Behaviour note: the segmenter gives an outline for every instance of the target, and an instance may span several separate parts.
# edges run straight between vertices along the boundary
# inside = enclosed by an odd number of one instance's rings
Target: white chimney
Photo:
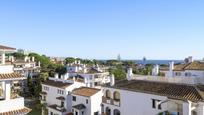
[[[32,62],[36,61],[35,60],[35,57],[32,57]]]
[[[193,62],[193,58],[194,57],[190,56],[188,58],[188,63],[192,63]]]
[[[159,65],[155,65],[153,69],[152,70],[152,75],[154,76],[158,76],[159,72]]]
[[[110,86],[114,86],[115,84],[115,78],[113,73],[110,77]]]
[[[174,69],[174,62],[173,61],[169,63],[169,71],[173,71]]]
[[[64,80],[67,80],[69,76],[69,73],[65,73],[64,76]]]
[[[28,57],[28,62],[32,61],[31,60],[31,57]]]
[[[24,62],[27,62],[27,56],[24,57]]]
[[[174,72],[173,74],[174,66],[174,62],[173,61],[169,63],[169,68],[168,77],[174,77]]]
[[[132,68],[128,68],[127,72],[127,76],[126,76],[128,81],[132,79],[133,73],[132,72]]]
[[[56,78],[54,79],[59,79],[59,77],[58,73],[55,73],[54,77]]]
[[[85,73],[87,73],[87,68],[84,68],[83,71]]]
[[[77,80],[76,79],[74,75],[73,77],[73,81]]]
[[[14,58],[15,57],[11,56],[11,62],[14,62]]]
[[[41,62],[39,60],[38,62],[38,67],[42,66],[41,65]]]

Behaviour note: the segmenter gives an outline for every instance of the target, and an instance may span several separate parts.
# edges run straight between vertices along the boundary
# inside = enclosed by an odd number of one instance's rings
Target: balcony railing
[[[120,100],[115,100],[111,98],[108,98],[103,96],[102,98],[102,102],[108,104],[118,106],[120,106],[121,102],[120,104]]]

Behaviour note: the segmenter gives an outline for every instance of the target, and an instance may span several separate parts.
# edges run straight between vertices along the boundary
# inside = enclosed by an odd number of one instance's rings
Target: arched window
[[[114,110],[114,115],[120,115],[120,111],[117,109]]]
[[[117,91],[115,91],[113,96],[114,98],[114,100],[119,101],[120,101],[120,93]]]
[[[111,109],[108,107],[106,107],[106,115],[111,115]]]
[[[111,98],[111,94],[110,90],[106,90],[106,98]]]

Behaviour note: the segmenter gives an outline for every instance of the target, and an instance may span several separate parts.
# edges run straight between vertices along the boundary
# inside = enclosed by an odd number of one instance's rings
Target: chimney
[[[41,62],[39,60],[38,62],[38,67],[42,66],[41,65]]]
[[[32,62],[36,61],[35,60],[35,57],[32,57]]]
[[[55,77],[54,75],[55,79],[59,79],[59,77],[58,73],[55,73]]]
[[[159,65],[155,65],[153,69],[152,70],[152,75],[154,76],[158,76],[159,72]]]
[[[15,57],[11,56],[11,62],[14,62],[14,58]]]
[[[28,57],[28,62],[32,61],[31,60],[31,57]]]
[[[188,63],[192,63],[193,62],[193,58],[194,57],[190,56],[188,58]]]
[[[73,81],[77,80],[76,79],[74,75],[73,77]]]
[[[132,72],[132,68],[128,68],[127,72],[127,76],[126,76],[128,81],[132,79],[133,73]]]
[[[65,73],[64,76],[64,80],[67,80],[69,76],[69,73]]]
[[[113,73],[110,77],[110,86],[114,86],[115,84],[115,78]]]
[[[174,62],[173,61],[169,63],[169,71],[173,71],[174,69]]]
[[[24,57],[24,62],[27,62],[27,56]]]

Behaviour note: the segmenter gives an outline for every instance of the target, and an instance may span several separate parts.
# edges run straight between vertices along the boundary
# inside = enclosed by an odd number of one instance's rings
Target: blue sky
[[[149,59],[182,59],[190,55],[197,59],[204,58],[204,2],[203,0],[0,0],[0,44],[31,50],[44,54],[52,56],[71,56],[85,58],[92,58],[103,59],[116,58],[120,52],[122,59],[140,59],[145,56]]]

